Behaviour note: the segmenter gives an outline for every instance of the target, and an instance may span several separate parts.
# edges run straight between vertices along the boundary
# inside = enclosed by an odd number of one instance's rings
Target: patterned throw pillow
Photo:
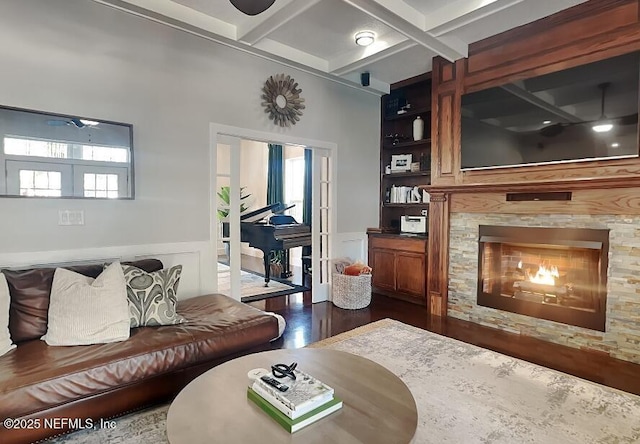
[[[176,313],[177,293],[182,267],[181,265],[150,273],[130,265],[122,265],[127,287],[131,327],[169,325],[177,324],[185,322],[184,318]]]

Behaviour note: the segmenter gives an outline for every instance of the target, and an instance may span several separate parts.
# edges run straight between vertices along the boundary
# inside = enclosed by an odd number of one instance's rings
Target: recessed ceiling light
[[[619,143],[613,143],[612,142],[611,147],[616,148],[620,147],[619,146]]]
[[[355,34],[355,43],[360,46],[367,46],[373,43],[375,39],[375,33],[371,31],[361,31]]]
[[[545,124],[550,124],[551,122],[551,120],[545,120],[544,119],[543,124],[547,125]]]

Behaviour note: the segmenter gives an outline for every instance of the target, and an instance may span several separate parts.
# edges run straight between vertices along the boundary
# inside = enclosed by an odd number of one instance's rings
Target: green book
[[[247,397],[252,401],[286,430],[291,433],[295,432],[312,423],[340,409],[343,404],[342,400],[334,396],[332,399],[307,413],[294,420],[291,419],[259,395],[249,387],[247,389]]]

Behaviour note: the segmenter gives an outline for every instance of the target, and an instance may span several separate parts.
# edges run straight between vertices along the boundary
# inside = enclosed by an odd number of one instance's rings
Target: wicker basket
[[[332,276],[332,301],[337,307],[345,309],[359,309],[367,307],[371,301],[371,275],[367,274],[356,276],[346,275],[335,273]]]

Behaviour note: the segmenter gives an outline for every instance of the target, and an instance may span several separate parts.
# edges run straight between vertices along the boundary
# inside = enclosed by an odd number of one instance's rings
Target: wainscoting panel
[[[0,254],[0,268],[29,268],[43,266],[55,266],[85,263],[94,263],[111,262],[115,260],[125,261],[147,258],[156,258],[161,260],[165,267],[182,264],[183,268],[178,294],[179,300],[214,292],[216,285],[216,269],[213,265],[213,255],[210,242],[195,242],[106,247],[74,250],[61,250]]]

